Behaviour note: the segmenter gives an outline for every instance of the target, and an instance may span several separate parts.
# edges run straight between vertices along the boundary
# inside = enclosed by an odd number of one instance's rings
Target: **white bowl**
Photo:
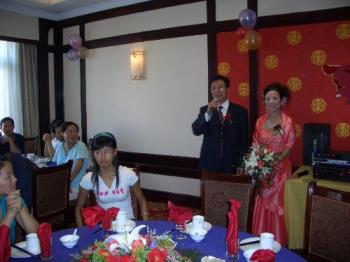
[[[208,232],[204,229],[196,229],[189,232],[189,233],[191,237],[195,242],[199,242],[202,241],[207,233]]]
[[[68,248],[72,248],[77,244],[80,237],[77,235],[67,234],[69,235],[65,235],[61,237],[60,236],[60,240],[63,245]]]
[[[246,259],[246,261],[250,262],[248,261],[250,261],[250,257],[252,256],[254,252],[258,250],[259,249],[248,249],[246,250],[245,250],[243,254]]]

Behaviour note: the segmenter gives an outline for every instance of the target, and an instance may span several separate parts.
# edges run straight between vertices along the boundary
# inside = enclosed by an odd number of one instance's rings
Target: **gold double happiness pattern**
[[[249,95],[249,84],[244,82],[243,82],[239,84],[238,89],[238,94],[243,97],[245,97]]]
[[[327,56],[325,52],[321,49],[317,50],[314,50],[311,55],[311,60],[312,64],[319,66],[319,65],[323,65],[327,60]]]
[[[230,71],[230,64],[226,62],[221,62],[220,64],[219,62],[218,68],[218,70],[217,68],[219,74],[225,76],[227,76]]]
[[[301,126],[299,124],[295,124],[294,129],[295,127],[295,133],[296,137],[300,137],[301,135],[302,129],[301,131]]]
[[[337,27],[336,32],[336,34],[339,39],[344,40],[349,39],[350,37],[350,24],[341,24]]]
[[[275,55],[269,55],[265,57],[264,62],[265,67],[271,70],[276,69],[274,68],[278,67],[279,61],[277,56]]]
[[[290,77],[287,82],[287,85],[290,90],[290,91],[295,92],[299,91],[302,87],[302,82],[300,78],[298,77]]]
[[[288,32],[286,38],[288,44],[292,46],[294,46],[300,43],[302,38],[302,36],[300,32],[295,30]]]
[[[240,39],[237,43],[237,50],[241,53],[247,53],[249,49],[247,44],[245,43],[244,39]]]
[[[311,108],[313,112],[319,114],[317,113],[321,113],[325,111],[327,107],[326,101],[322,98],[314,98],[311,103]]]
[[[346,138],[350,136],[350,124],[348,123],[342,122],[344,123],[338,123],[335,128],[335,132],[338,137],[341,138]]]

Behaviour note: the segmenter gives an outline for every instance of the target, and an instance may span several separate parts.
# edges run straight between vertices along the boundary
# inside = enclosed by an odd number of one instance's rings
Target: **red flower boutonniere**
[[[232,115],[229,113],[227,113],[224,118],[224,121],[228,121],[230,125],[231,123],[232,125]]]

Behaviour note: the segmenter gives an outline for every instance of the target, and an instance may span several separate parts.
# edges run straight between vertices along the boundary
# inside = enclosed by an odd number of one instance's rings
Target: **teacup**
[[[268,249],[272,250],[273,249],[274,239],[274,235],[271,233],[265,232],[260,234],[260,243],[261,249]]]
[[[39,239],[37,233],[31,233],[26,235],[26,250],[34,254],[36,254],[40,253],[40,248]]]
[[[203,229],[204,227],[204,216],[199,215],[195,215],[194,217],[193,215],[192,222],[192,228],[195,229]]]

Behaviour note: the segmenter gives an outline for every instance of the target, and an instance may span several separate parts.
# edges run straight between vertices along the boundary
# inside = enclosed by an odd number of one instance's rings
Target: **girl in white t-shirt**
[[[139,177],[129,168],[119,165],[117,155],[117,145],[115,137],[111,134],[107,132],[96,134],[91,143],[92,159],[94,163],[93,167],[93,171],[86,174],[80,183],[79,194],[75,210],[76,221],[78,226],[82,226],[83,222],[81,214],[81,211],[88,196],[89,190],[93,191],[98,205],[106,210],[111,207],[115,207],[126,212],[129,219],[134,218],[131,203],[130,189],[135,194],[141,208],[141,215],[144,220],[148,220],[148,212],[147,203],[140,187]]]

